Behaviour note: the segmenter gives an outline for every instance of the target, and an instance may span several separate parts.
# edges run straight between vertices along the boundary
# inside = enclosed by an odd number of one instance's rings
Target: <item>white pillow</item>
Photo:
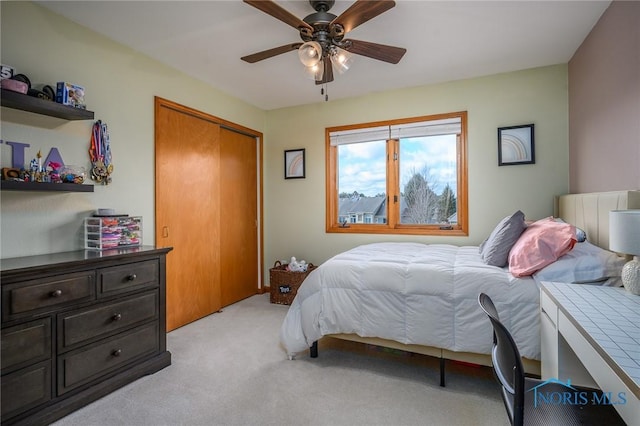
[[[584,283],[605,281],[611,278],[620,277],[622,269],[627,260],[611,252],[600,248],[587,241],[582,242],[584,243],[576,244],[573,249],[551,264],[538,271],[533,275],[536,280],[541,281],[552,281],[572,283]]]

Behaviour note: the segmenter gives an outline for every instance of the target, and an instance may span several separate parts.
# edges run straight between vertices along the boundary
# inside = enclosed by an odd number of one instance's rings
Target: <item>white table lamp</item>
[[[636,210],[618,210],[610,211],[609,216],[610,224],[609,247],[612,251],[628,255],[634,255],[633,259],[625,264],[622,271],[622,279],[625,289],[631,293],[636,295],[640,295],[640,262],[638,257],[640,256],[640,209]]]

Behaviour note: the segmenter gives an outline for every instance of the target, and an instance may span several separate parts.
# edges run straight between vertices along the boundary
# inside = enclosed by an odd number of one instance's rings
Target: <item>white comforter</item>
[[[477,298],[480,292],[487,293],[495,303],[501,318],[514,337],[522,356],[532,359],[540,360],[539,305],[539,287],[532,278],[514,278],[506,269],[486,265],[481,259],[477,246],[460,247],[451,245],[410,243],[375,243],[357,247],[333,257],[310,273],[299,289],[281,328],[281,340],[289,356],[305,350],[323,335],[341,333],[354,333],[362,337],[377,337],[409,344],[432,346],[455,351],[489,354],[492,343],[492,329],[489,321],[478,305]]]

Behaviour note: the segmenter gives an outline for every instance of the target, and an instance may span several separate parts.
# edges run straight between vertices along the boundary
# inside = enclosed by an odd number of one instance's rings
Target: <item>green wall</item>
[[[265,264],[295,256],[317,264],[338,252],[359,244],[377,241],[415,241],[464,245],[477,245],[486,237],[501,218],[520,208],[530,220],[553,214],[553,196],[567,192],[568,181],[568,154],[567,65],[553,66],[466,80],[381,93],[340,101],[333,101],[267,112],[267,131],[268,149],[265,154],[266,170],[265,225]],[[325,127],[451,112],[468,110],[468,153],[470,237],[430,237],[330,234],[325,234],[325,148],[324,131]],[[497,127],[535,123],[535,148],[536,164],[498,167],[497,154]],[[283,180],[283,150],[306,148],[306,179]]]

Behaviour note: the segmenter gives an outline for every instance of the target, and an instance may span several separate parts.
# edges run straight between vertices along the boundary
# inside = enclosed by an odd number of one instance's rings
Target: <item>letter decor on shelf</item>
[[[4,143],[11,147],[11,167],[19,170],[25,168],[25,150],[31,146],[30,144],[18,142],[0,140],[0,144]],[[59,163],[64,166],[64,162],[58,148],[52,147],[43,163],[46,167],[50,162]]]
[[[100,120],[94,122],[89,153],[92,165],[91,172],[91,178],[95,181],[104,185],[111,183],[111,175],[113,171],[112,156],[107,125]]]

